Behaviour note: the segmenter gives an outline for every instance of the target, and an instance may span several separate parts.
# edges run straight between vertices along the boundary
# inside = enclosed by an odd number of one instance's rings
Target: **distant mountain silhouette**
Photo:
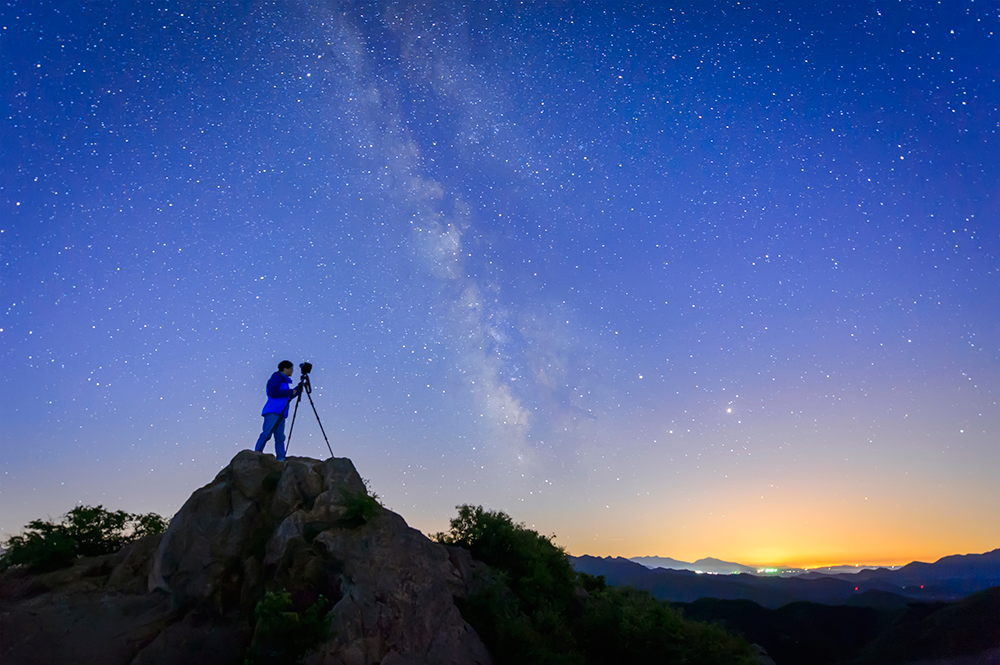
[[[768,577],[745,574],[721,575],[662,568],[652,569],[625,558],[570,557],[575,568],[593,575],[603,575],[609,584],[641,588],[681,609],[687,618],[717,623],[764,647],[775,662],[785,665],[875,665],[920,663],[942,665],[997,665],[1000,661],[1000,549],[982,554],[947,556],[933,563],[915,562],[896,570],[878,569],[846,574],[810,573],[792,577]]]
[[[719,574],[746,573],[757,573],[757,568],[733,562],[728,562],[713,558],[703,558],[691,563],[681,561],[667,557],[649,556],[651,557],[633,557],[628,559],[652,569],[663,569],[686,570],[699,572]]]
[[[795,574],[813,573],[820,574],[855,574],[864,570],[880,568],[885,568],[884,566],[868,565],[839,565],[837,566],[832,566],[805,570],[801,570]],[[899,568],[899,566],[895,566],[888,569],[894,570]]]
[[[736,573],[757,573],[757,568],[736,563],[728,562],[709,557],[700,559],[694,562],[695,570],[700,570],[707,573],[729,574]]]
[[[651,569],[628,559],[585,556],[569,558],[576,569],[593,575],[603,575],[609,584],[617,586],[631,586],[648,591],[658,598],[676,602],[689,602],[702,598],[737,599],[753,600],[765,607],[776,608],[795,601],[806,601],[829,604],[863,604],[867,598],[874,606],[884,606],[893,595],[903,599],[929,601],[953,601],[1000,584],[1000,550],[982,554],[946,557],[932,564],[916,562],[897,570],[880,569],[863,571],[852,574],[831,574],[811,573],[790,577],[764,577],[747,574],[723,575],[700,575],[687,570]],[[869,590],[883,593],[865,595]],[[897,605],[902,601],[892,600]]]
[[[993,586],[1000,586],[1000,548],[983,554],[952,555],[944,557],[933,563],[914,562],[895,570],[883,568],[864,570],[855,573],[833,574],[809,573],[799,576],[805,579],[816,579],[820,577],[834,578],[861,585],[868,588],[879,588],[892,591],[887,585],[910,590],[905,595],[924,596],[933,589],[942,590],[948,594],[962,596],[977,592]]]
[[[693,564],[667,557],[651,556],[640,556],[638,557],[631,557],[629,560],[640,564],[651,569],[660,568],[682,570],[693,570]]]

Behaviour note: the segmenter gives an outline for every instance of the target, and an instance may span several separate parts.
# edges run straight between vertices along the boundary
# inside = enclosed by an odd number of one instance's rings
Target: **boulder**
[[[70,568],[34,576],[21,569],[9,569],[0,578],[0,664],[24,663],[123,664],[131,662],[136,654],[156,639],[162,631],[183,616],[174,609],[166,594],[146,592],[146,582],[153,555],[162,537],[158,534],[136,541],[114,554],[77,559]]]

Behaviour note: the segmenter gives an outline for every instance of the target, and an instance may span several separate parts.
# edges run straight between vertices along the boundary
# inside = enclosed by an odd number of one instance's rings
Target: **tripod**
[[[312,389],[309,374],[311,367],[308,363],[303,363],[301,367],[302,371],[298,388],[297,398],[285,447],[285,454],[287,457],[299,405],[303,391],[305,392],[311,405],[327,445],[330,452],[331,458],[334,456],[328,440],[311,396]],[[288,407],[296,396],[289,397],[284,408],[280,413],[286,412]],[[268,434],[267,439],[270,439],[277,425],[277,420]],[[302,367],[308,364],[308,368]]]
[[[288,437],[285,448],[287,453],[291,440],[298,408],[303,391],[307,395],[308,399],[330,452],[331,458],[334,456],[328,440],[311,396],[312,388],[309,373],[303,373],[300,378],[300,387],[304,388],[299,393],[296,402]],[[290,404],[291,398],[288,399]]]

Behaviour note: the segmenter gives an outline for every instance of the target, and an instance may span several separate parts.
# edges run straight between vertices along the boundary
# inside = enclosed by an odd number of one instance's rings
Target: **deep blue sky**
[[[750,563],[896,562],[995,548],[1000,540],[1000,408],[1000,53],[996,2],[733,3],[473,2],[7,3],[2,16],[2,346],[4,355],[2,533],[9,536],[32,518],[60,515],[78,502],[169,515],[259,433],[264,384],[280,359],[314,362],[314,400],[336,455],[350,457],[388,505],[424,531],[441,530],[459,502],[501,509],[558,539],[572,553],[728,558]],[[289,454],[328,455],[310,409],[299,415]]]

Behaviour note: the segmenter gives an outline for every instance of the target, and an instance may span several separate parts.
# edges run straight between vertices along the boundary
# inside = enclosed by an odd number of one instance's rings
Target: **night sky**
[[[14,0],[2,8],[0,283],[3,371],[0,536],[11,536],[32,518],[58,517],[78,503],[169,515],[259,435],[265,382],[282,359],[313,362],[313,400],[336,456],[349,457],[388,506],[425,533],[443,530],[461,502],[506,511],[577,555],[653,555],[776,564],[899,563],[1000,547],[1000,6],[995,1],[897,2],[369,2],[55,2]],[[303,400],[288,454],[328,457],[316,418]]]

